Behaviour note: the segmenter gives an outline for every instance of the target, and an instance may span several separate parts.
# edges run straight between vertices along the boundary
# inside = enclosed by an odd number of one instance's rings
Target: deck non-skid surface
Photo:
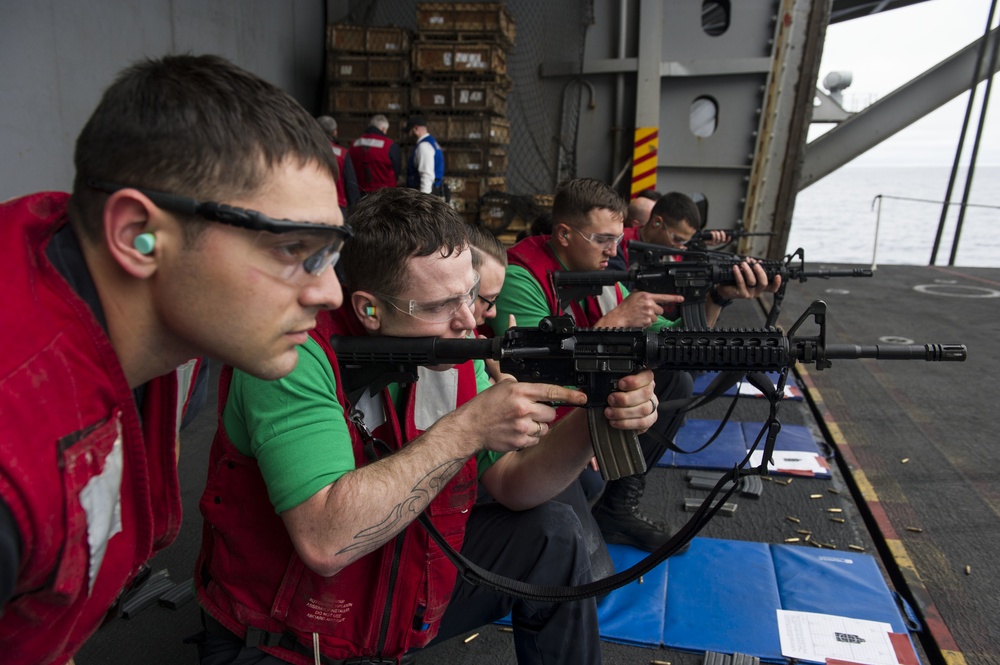
[[[817,398],[823,425],[815,420],[808,401],[785,401],[778,412],[783,423],[805,427],[822,446],[829,435],[847,463],[843,469],[834,461],[829,478],[771,476],[760,497],[732,496],[737,508],[732,516],[717,516],[699,536],[816,548],[817,541],[839,552],[859,552],[876,557],[890,587],[915,600],[927,617],[929,640],[915,642],[922,662],[1000,663],[1000,638],[998,634],[1000,574],[996,553],[1000,548],[1000,456],[996,451],[997,373],[1000,357],[1000,270],[886,266],[872,280],[813,280],[789,285],[780,321],[786,329],[809,303],[820,298],[828,303],[828,343],[874,344],[881,339],[968,343],[969,362],[932,364],[916,361],[835,361],[832,368],[819,372],[807,366],[802,386]],[[200,629],[197,606],[192,601],[176,610],[153,606],[128,621],[117,621],[97,634],[77,657],[77,665],[141,663],[151,665],[197,662],[195,648],[181,641]],[[175,582],[190,578],[200,539],[201,520],[197,505],[205,478],[208,451],[215,428],[214,377],[209,404],[182,437],[181,475],[185,517],[177,542],[153,560],[153,570],[167,569]],[[418,664],[491,664],[516,663],[510,633],[493,624],[468,643],[462,636],[417,655]],[[642,508],[650,515],[677,525],[690,516],[683,508],[686,499],[703,498],[708,492],[688,487],[687,469],[657,467],[650,471]],[[646,663],[656,660],[682,665],[701,664],[702,654],[601,642],[605,664]],[[763,399],[739,398],[733,419],[748,422],[765,420],[768,407]],[[762,320],[750,303],[737,303],[726,311],[723,325],[746,326]],[[691,414],[692,419],[721,419],[731,398],[725,397]]]

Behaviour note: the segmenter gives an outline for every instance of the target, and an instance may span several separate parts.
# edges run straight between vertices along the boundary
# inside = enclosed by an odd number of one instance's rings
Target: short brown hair
[[[575,228],[579,228],[587,224],[587,215],[594,209],[607,209],[623,220],[627,209],[627,202],[607,184],[599,180],[590,178],[580,178],[561,182],[557,189],[552,210],[552,224],[566,224]]]
[[[100,238],[102,213],[107,194],[90,188],[89,181],[105,181],[223,202],[259,188],[277,165],[292,157],[302,166],[313,163],[336,179],[336,162],[327,139],[316,120],[284,91],[217,55],[180,55],[141,60],[124,70],[108,88],[77,139],[74,157],[76,172],[70,204],[70,218],[78,232],[95,241]]]
[[[467,232],[469,239],[470,246],[475,250],[493,258],[501,265],[507,267],[507,256],[506,249],[501,241],[490,231],[480,226],[474,225],[468,225]]]
[[[354,232],[352,239],[344,247],[340,261],[343,268],[347,288],[351,291],[363,290],[393,296],[403,290],[406,277],[406,264],[410,258],[428,256],[437,253],[444,257],[460,253],[468,247],[467,225],[457,212],[439,197],[408,188],[382,188],[366,196],[350,212],[348,221]]]

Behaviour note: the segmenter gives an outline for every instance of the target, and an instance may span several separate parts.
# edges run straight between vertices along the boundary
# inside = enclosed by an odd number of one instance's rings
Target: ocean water
[[[929,265],[951,167],[848,166],[820,180],[797,195],[787,249],[804,248],[807,263],[825,262],[871,264],[874,258],[876,264]],[[978,166],[975,171],[954,265],[968,267],[1000,267],[1000,166]],[[958,218],[959,205],[950,205],[935,265],[948,265]],[[965,184],[965,172],[962,168],[957,176],[950,200],[960,203]],[[875,198],[881,194],[881,214]]]

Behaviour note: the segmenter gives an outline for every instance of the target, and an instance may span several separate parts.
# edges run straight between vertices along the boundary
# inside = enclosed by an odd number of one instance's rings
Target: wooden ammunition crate
[[[502,174],[506,172],[507,166],[507,147],[493,146],[472,146],[470,147],[449,147],[443,151],[445,160],[445,169],[446,173],[463,174]]]
[[[418,29],[421,33],[452,32],[473,32],[496,33],[511,45],[515,39],[515,22],[502,3],[417,3],[417,21]]]
[[[410,47],[410,33],[402,28],[386,27],[370,27],[341,24],[328,24],[327,29],[327,50],[362,53],[408,54]]]
[[[329,113],[334,114],[342,113],[361,114],[395,114],[407,113],[408,108],[408,87],[364,87],[345,86],[329,88]]]
[[[499,46],[491,44],[417,42],[414,46],[412,52],[413,71],[434,73],[449,72],[503,75],[507,74],[507,60],[506,51]]]
[[[405,56],[376,56],[349,54],[337,51],[328,51],[327,56],[327,78],[332,83],[350,83],[359,84],[367,82],[386,83],[401,83],[408,84],[410,71],[410,60]]]
[[[462,199],[473,203],[488,191],[506,191],[506,178],[501,176],[485,177],[474,176],[470,177],[454,176],[445,176],[444,181],[449,187],[453,198]]]
[[[499,203],[492,203],[487,201],[475,209],[477,212],[474,223],[485,227],[496,235],[506,229],[510,222],[510,216],[506,207]]]
[[[451,142],[486,142],[496,144],[510,144],[510,124],[507,119],[488,116],[467,117],[463,116],[445,116],[436,118],[428,118],[428,130],[438,141]]]
[[[413,108],[431,113],[435,111],[478,111],[491,113],[500,116],[505,116],[507,111],[507,92],[501,85],[493,83],[468,83],[440,84],[420,83],[411,88],[411,103]]]
[[[533,197],[533,203],[548,212],[550,212],[554,204],[554,195],[548,194],[535,194]]]

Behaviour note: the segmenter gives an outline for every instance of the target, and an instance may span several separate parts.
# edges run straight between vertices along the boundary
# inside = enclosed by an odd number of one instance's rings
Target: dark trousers
[[[462,553],[475,563],[498,574],[539,585],[562,586],[578,585],[592,581],[589,561],[579,520],[570,506],[556,502],[549,502],[531,510],[513,512],[496,503],[478,504],[472,509]],[[595,599],[564,603],[545,603],[522,600],[475,586],[459,578],[434,644],[511,615],[514,631],[515,648],[519,664],[600,664],[601,658]],[[277,665],[286,662],[255,649],[244,647],[236,636],[209,632],[200,636],[201,665]]]
[[[693,379],[690,373],[683,371],[661,369],[653,371],[657,398],[660,403],[691,398],[693,392]],[[686,412],[679,410],[669,410],[661,409],[656,422],[650,429],[672,443],[686,418]],[[661,439],[652,437],[648,432],[639,436],[639,442],[643,452],[648,472],[655,467],[667,449],[666,444]]]
[[[527,511],[513,512],[496,503],[478,504],[472,511],[462,552],[466,557],[490,571],[537,585],[579,585],[592,581],[590,564],[581,525],[571,506],[553,501]],[[434,644],[464,633],[511,614],[517,658],[520,665],[566,663],[594,664],[602,662],[595,599],[563,603],[545,603],[518,599],[472,585],[459,579]]]

